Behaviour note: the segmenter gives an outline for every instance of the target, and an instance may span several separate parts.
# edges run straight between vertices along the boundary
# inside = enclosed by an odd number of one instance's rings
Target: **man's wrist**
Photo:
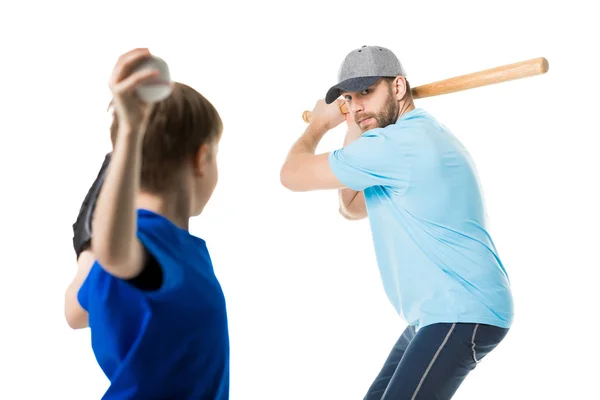
[[[329,130],[330,129],[326,126],[322,124],[317,124],[309,123],[309,124],[304,134],[304,136],[308,136],[318,142],[322,139]]]
[[[298,156],[309,154],[314,155],[320,141],[326,133],[327,131],[324,126],[311,123],[300,137],[294,144],[288,154],[288,161]]]
[[[350,128],[346,131],[346,135],[345,135],[343,147],[345,147],[351,143],[359,139],[362,135],[362,131],[359,129],[354,128]]]

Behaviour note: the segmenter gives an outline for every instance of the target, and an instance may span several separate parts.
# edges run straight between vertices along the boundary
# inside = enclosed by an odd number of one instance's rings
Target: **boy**
[[[132,73],[133,67],[151,55],[147,49],[136,49],[122,55],[117,62],[109,82],[113,97],[114,117],[110,132],[114,150],[107,157],[97,179],[85,200],[74,228],[74,243],[79,265],[78,273],[66,293],[65,312],[68,323],[74,329],[91,327],[92,347],[98,363],[110,381],[110,386],[102,399],[187,399],[226,400],[229,395],[229,342],[225,298],[215,275],[205,241],[188,233],[189,219],[200,214],[213,193],[218,177],[216,156],[222,129],[220,116],[210,102],[192,88],[180,83],[174,83],[172,94],[166,99],[153,105],[143,103],[135,95],[134,87],[157,76],[158,71],[146,70]]]

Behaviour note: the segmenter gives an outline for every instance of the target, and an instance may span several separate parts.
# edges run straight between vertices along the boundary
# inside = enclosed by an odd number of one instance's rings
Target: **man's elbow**
[[[300,192],[307,190],[301,186],[299,181],[296,177],[292,169],[289,164],[284,164],[280,171],[280,181],[283,186],[287,189],[294,192]]]
[[[349,210],[347,210],[342,207],[339,208],[339,213],[347,220],[352,221],[356,221],[364,219],[368,216],[367,212],[353,212]]]

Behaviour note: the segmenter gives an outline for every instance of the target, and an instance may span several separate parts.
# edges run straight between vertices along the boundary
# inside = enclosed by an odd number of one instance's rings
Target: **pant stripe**
[[[472,347],[473,359],[476,364],[480,363],[479,362],[477,359],[475,342],[475,338],[477,330],[479,326],[479,324],[476,324],[474,330],[473,329],[472,342]]]
[[[438,358],[439,354],[444,346],[447,342],[457,323],[453,323],[441,345],[439,347],[425,372],[420,381],[411,399],[411,400],[415,399],[425,379],[437,358]]]

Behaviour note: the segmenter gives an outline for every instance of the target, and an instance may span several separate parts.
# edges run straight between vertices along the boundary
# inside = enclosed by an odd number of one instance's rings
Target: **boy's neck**
[[[185,230],[189,230],[189,202],[184,200],[186,197],[173,192],[169,195],[159,195],[142,192],[137,194],[136,205],[138,209],[142,208],[156,213],[166,218],[178,227]]]

